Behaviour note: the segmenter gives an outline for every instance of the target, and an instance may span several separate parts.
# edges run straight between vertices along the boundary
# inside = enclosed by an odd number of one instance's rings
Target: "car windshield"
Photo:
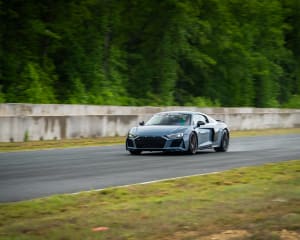
[[[190,125],[191,121],[191,116],[190,114],[178,113],[166,113],[164,114],[158,114],[153,116],[145,125],[174,125],[185,126]]]

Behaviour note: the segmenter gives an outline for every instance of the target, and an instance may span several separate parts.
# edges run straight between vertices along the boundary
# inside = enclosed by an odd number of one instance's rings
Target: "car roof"
[[[171,113],[176,114],[181,114],[179,113],[184,114],[192,114],[190,115],[196,114],[200,114],[207,115],[205,114],[200,112],[188,111],[167,111],[163,112],[155,113],[157,114],[173,114]]]

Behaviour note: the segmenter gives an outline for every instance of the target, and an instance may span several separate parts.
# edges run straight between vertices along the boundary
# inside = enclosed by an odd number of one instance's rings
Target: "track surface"
[[[82,191],[151,181],[176,177],[220,171],[237,167],[264,164],[264,163],[300,159],[300,134],[287,135],[232,138],[228,153],[216,153],[210,150],[202,151],[195,155],[152,153],[145,152],[142,156],[132,156],[127,153],[123,145],[100,147],[90,147],[71,149],[62,149],[5,153],[0,153],[0,202],[18,201],[62,193],[71,193]]]

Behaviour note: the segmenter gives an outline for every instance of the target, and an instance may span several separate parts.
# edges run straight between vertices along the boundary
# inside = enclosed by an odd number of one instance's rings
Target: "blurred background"
[[[25,0],[0,0],[0,103],[11,102],[36,103],[67,103],[113,105],[148,105],[217,106],[228,107],[239,106],[300,108],[300,0],[189,0],[178,1],[174,0],[136,0],[128,1],[106,0]]]

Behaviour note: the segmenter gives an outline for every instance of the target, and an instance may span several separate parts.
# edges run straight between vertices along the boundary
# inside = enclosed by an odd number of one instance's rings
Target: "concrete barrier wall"
[[[203,112],[208,114],[217,119],[224,120],[232,130],[242,130],[272,128],[285,128],[300,127],[300,109],[279,109],[245,108],[207,108],[185,107],[134,107],[112,106],[75,105],[43,104],[0,104],[0,142],[17,141],[23,141],[26,136],[31,140],[41,140],[78,138],[89,137],[112,136],[125,136],[130,127],[137,125],[141,120],[147,120],[155,113],[163,111],[178,110],[186,110]]]

